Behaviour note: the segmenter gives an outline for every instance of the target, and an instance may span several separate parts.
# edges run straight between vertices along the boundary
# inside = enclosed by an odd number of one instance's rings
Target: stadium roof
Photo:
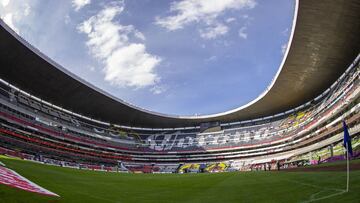
[[[315,98],[327,89],[346,69],[360,52],[360,0],[341,0],[337,1],[331,0],[300,0],[296,5],[293,26],[289,44],[277,74],[272,82],[266,90],[254,100],[243,106],[223,113],[199,116],[183,116],[167,115],[153,112],[133,106],[93,86],[66,70],[58,64],[47,57],[20,37],[0,20],[0,67],[0,78],[35,96],[58,106],[82,115],[103,121],[120,125],[154,128],[165,128],[195,126],[201,123],[211,121],[232,122],[269,116],[295,108]]]

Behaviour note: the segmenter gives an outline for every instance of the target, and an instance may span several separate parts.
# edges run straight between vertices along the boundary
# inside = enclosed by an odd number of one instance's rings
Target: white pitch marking
[[[334,188],[330,188],[324,187],[319,186],[307,183],[305,183],[297,181],[292,181],[288,180],[286,181],[291,182],[299,184],[316,188],[322,189],[322,190],[316,193],[314,193],[310,196],[310,200],[304,201],[301,202],[303,203],[307,203],[312,202],[329,198],[335,196],[340,195],[346,193],[346,190]],[[336,193],[329,195],[317,198],[314,198],[316,195],[324,191],[328,191],[326,190],[335,191],[336,191]]]

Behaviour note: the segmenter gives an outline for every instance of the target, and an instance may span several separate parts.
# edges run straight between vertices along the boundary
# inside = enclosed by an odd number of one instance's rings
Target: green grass
[[[7,159],[0,157],[0,161],[27,178],[45,188],[60,195],[60,198],[43,196],[0,185],[0,202],[40,202],[83,202],[87,203],[94,202],[154,202],[158,203],[165,202],[214,202],[218,203],[239,202],[302,202],[338,193],[345,188],[346,172],[240,172],[209,174],[126,174],[86,171],[39,164],[21,160]],[[336,195],[328,199],[324,199],[316,202],[360,202],[360,171],[351,172],[350,192]]]

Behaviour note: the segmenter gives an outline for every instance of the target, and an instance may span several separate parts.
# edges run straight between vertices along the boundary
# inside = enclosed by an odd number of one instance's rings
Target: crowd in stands
[[[351,130],[358,133],[360,122],[360,75],[360,69],[357,61],[328,91],[296,111],[276,117],[258,121],[238,123],[226,125],[221,131],[201,133],[200,129],[164,130],[158,129],[153,131],[144,129],[138,130],[131,130],[111,124],[86,119],[66,110],[60,109],[37,99],[3,82],[0,82],[0,146],[7,150],[13,149],[10,155],[21,157],[25,154],[35,160],[39,152],[45,157],[42,161],[50,164],[72,166],[64,164],[74,161],[73,166],[82,163],[88,163],[86,168],[97,170],[110,170],[110,167],[118,166],[119,161],[123,162],[122,171],[125,167],[128,171],[151,172],[219,172],[227,170],[271,170],[279,166],[290,167],[306,163],[299,160],[291,162],[284,159],[273,160],[260,163],[247,163],[240,166],[227,162],[234,160],[286,152],[310,145],[329,138],[340,133],[342,129],[341,121],[346,120]],[[94,162],[94,166],[89,165]]]

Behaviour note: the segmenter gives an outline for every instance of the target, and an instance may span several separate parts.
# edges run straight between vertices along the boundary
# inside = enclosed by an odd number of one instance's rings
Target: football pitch
[[[65,168],[40,164],[27,161],[11,159],[0,157],[0,161],[6,164],[6,166],[39,185],[53,192],[57,193],[60,197],[43,196],[8,187],[0,184],[0,202],[8,203],[15,202],[34,202],[38,203],[45,202],[83,202],[87,203],[96,202],[126,202],[154,202],[158,203],[165,202],[204,202],[208,203],[249,202],[336,202],[360,202],[360,171],[351,171],[350,176],[350,191],[345,194],[346,172],[342,171],[320,172],[236,172],[209,174],[130,174],[90,171]],[[352,163],[359,163],[360,160],[353,160]],[[337,164],[345,165],[345,161]]]

